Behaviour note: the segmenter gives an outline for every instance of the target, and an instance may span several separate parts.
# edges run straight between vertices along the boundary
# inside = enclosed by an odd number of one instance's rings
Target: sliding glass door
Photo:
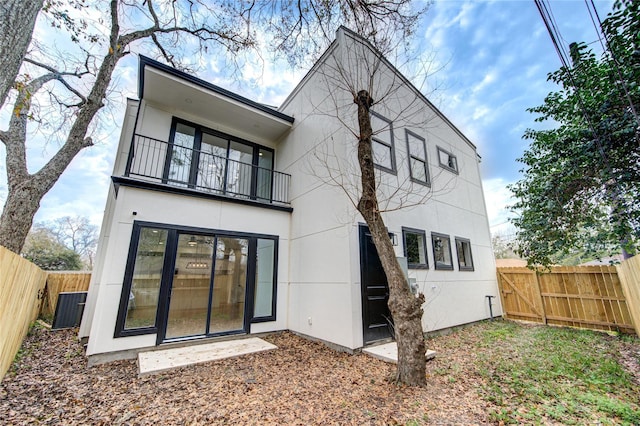
[[[171,226],[153,223],[137,222],[134,227],[116,327],[115,337],[157,333],[157,343],[199,337],[250,332],[251,322],[275,321],[277,254],[278,237]]]
[[[168,339],[206,334],[208,307],[208,302],[211,284],[211,264],[213,252],[213,238],[191,234],[179,234],[174,272],[170,293],[165,338]]]
[[[244,326],[247,277],[248,240],[243,238],[217,237],[189,234],[179,234],[174,273],[171,286],[165,336],[165,340],[194,336],[214,334],[243,330]]]
[[[216,258],[213,284],[213,291],[211,295],[211,314],[209,320],[209,334],[218,333],[243,329],[245,309],[245,302],[247,275],[248,240],[240,238],[217,237]]]

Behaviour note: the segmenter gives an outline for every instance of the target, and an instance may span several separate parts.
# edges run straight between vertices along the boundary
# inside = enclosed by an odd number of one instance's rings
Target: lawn
[[[272,351],[182,368],[152,376],[138,377],[135,361],[119,361],[91,368],[87,367],[82,348],[72,330],[54,332],[36,327],[26,339],[13,367],[0,385],[0,423],[17,424],[378,424],[414,425],[433,424],[640,424],[640,340],[626,336],[611,336],[600,333],[494,321],[480,323],[428,341],[428,347],[437,351],[437,358],[427,364],[427,388],[400,387],[390,381],[394,367],[362,354],[351,355],[334,351],[319,343],[309,341],[289,333],[277,333],[264,338],[280,348]]]

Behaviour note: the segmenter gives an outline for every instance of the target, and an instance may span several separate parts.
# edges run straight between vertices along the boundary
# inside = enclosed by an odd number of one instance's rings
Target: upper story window
[[[373,133],[372,140],[372,146],[374,165],[378,168],[393,174],[396,174],[396,164],[392,122],[380,115],[372,111],[371,114],[371,121]]]
[[[432,235],[432,241],[434,257],[435,269],[440,270],[453,270],[453,266],[452,259],[449,235],[441,234],[433,232]]]
[[[425,185],[429,185],[429,176],[427,164],[426,147],[425,140],[417,135],[406,129],[407,148],[409,155],[409,164],[411,180]]]
[[[456,237],[455,240],[456,246],[456,250],[458,259],[459,271],[473,271],[474,269],[471,250],[470,240],[462,238]]]
[[[456,156],[440,147],[437,147],[438,153],[439,162],[440,166],[453,172],[457,174],[459,170],[458,169],[458,165]]]
[[[175,186],[182,186],[234,196],[270,200],[272,192],[272,187],[274,155],[273,150],[218,132],[174,118],[164,167],[163,180]]]
[[[415,269],[427,269],[428,265],[426,245],[426,236],[425,232],[426,231],[402,227],[404,250],[404,255],[407,259],[408,267]]]

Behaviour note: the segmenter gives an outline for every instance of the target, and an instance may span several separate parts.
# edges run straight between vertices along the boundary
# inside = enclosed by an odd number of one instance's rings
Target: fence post
[[[627,308],[630,314],[637,335],[640,336],[640,255],[637,255],[632,258],[623,261],[620,265],[616,265],[616,268],[626,302]]]

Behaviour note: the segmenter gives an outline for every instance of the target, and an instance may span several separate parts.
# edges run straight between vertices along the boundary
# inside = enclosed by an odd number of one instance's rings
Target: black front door
[[[386,277],[376,249],[369,231],[368,227],[360,225],[359,229],[360,251],[361,281],[363,321],[363,330],[364,344],[369,343],[374,341],[392,337],[391,330],[391,315],[388,306],[389,289]]]

